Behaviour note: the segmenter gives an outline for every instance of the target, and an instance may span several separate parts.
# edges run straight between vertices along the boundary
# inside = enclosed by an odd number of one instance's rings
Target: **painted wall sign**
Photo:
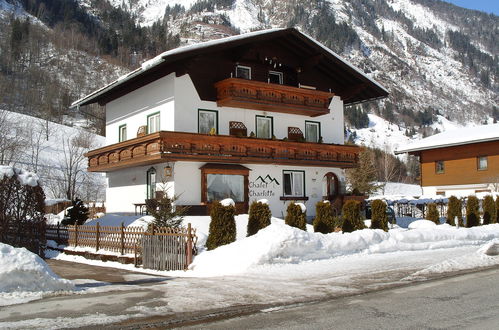
[[[256,180],[249,182],[249,197],[272,197],[278,194],[277,188],[278,189],[280,185],[279,181],[275,178],[274,178],[269,175],[264,176],[266,177],[258,176]]]

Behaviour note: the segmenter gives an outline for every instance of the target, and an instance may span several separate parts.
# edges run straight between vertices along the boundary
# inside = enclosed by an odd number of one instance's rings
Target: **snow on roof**
[[[462,128],[444,132],[425,138],[408,145],[404,148],[401,148],[395,151],[396,154],[405,153],[416,151],[433,149],[452,146],[475,143],[499,140],[499,123],[488,125]]]
[[[145,62],[138,68],[122,76],[105,86],[79,99],[71,104],[71,107],[76,107],[88,100],[98,96],[109,90],[111,88],[122,84],[141,73],[151,69],[163,62],[164,62],[167,57],[197,50],[252,37],[260,35],[263,35],[285,30],[287,28],[272,28],[274,29],[269,29],[250,32],[242,34],[219,39],[212,40],[180,47],[166,51],[155,57]],[[325,46],[310,36],[297,30],[301,34],[341,61],[346,65],[364,77],[387,93],[389,92],[382,86],[353,65]]]

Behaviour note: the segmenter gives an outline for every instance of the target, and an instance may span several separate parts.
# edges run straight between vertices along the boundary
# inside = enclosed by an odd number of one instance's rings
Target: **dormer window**
[[[236,70],[236,77],[239,78],[251,80],[251,67],[237,65]]]
[[[283,74],[282,72],[274,71],[269,71],[268,81],[269,83],[278,84],[283,84]]]

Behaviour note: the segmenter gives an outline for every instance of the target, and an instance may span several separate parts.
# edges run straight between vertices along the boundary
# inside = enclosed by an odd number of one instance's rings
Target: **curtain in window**
[[[240,175],[207,174],[207,200],[211,202],[211,201],[220,200],[227,198],[231,198],[236,202],[244,202],[244,176]]]
[[[306,123],[306,134],[305,132],[307,142],[318,142],[319,139],[318,124],[314,123]]]
[[[304,196],[304,188],[303,181],[304,183],[303,176],[303,172],[285,172],[284,175],[284,195],[287,196],[300,196],[298,197]]]
[[[204,134],[209,134],[212,128],[216,128],[216,112],[200,111],[199,114],[199,133]]]
[[[271,137],[271,119],[269,118],[263,118],[257,117],[257,137],[259,138],[270,139]]]

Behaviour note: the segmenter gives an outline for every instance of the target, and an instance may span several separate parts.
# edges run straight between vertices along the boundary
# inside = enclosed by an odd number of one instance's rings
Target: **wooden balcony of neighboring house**
[[[230,78],[214,83],[217,90],[217,106],[223,106],[276,112],[298,114],[313,117],[330,113],[329,102],[335,94],[308,88],[300,88],[278,84],[249,80],[238,78]]]
[[[90,151],[85,155],[88,159],[88,171],[95,172],[108,172],[129,167],[153,164],[168,161],[190,161],[243,164],[268,164],[349,168],[356,166],[360,150],[357,146],[320,143],[300,142],[285,140],[264,140],[256,138],[221,135],[212,135],[167,131],[161,131],[114,144]]]

